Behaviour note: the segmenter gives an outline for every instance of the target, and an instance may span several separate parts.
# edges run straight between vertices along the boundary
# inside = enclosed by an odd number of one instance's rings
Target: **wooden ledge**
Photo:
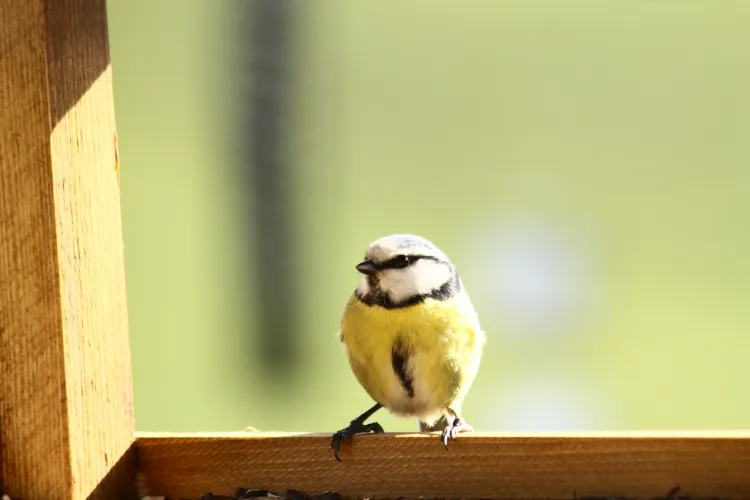
[[[311,494],[334,491],[348,497],[390,498],[403,497],[502,498],[542,498],[565,499],[591,497],[662,498],[676,486],[680,487],[679,497],[702,498],[750,498],[750,431],[690,432],[603,432],[475,433],[462,435],[445,451],[435,433],[394,433],[354,437],[353,446],[342,445],[342,463],[335,461],[330,448],[330,434],[266,433],[137,433],[138,468],[147,494],[195,499],[209,491],[217,495],[231,495],[239,487],[267,489],[282,492],[287,489],[296,489]]]

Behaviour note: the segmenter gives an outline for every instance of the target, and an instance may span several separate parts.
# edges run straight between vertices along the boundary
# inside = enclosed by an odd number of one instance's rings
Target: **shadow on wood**
[[[100,0],[66,0],[62,1],[42,1],[46,26],[47,40],[46,46],[49,76],[50,116],[53,128],[85,94],[104,72],[109,70],[110,58],[108,32],[105,2]],[[40,2],[26,0],[31,4]]]
[[[133,498],[137,498],[137,485],[134,479],[136,476],[136,451],[134,443],[120,458],[113,466],[93,491],[89,498],[104,499]]]

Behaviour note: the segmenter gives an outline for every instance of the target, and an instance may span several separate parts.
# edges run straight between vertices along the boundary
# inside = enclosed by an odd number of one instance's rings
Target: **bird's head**
[[[364,260],[355,267],[363,276],[356,294],[366,302],[397,307],[421,297],[432,296],[439,298],[447,298],[459,291],[460,285],[455,268],[446,255],[431,242],[419,236],[407,234],[397,234],[383,237],[371,243],[367,249]]]

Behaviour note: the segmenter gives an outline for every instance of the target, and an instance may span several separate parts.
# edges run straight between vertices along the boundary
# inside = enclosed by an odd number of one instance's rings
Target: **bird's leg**
[[[340,445],[342,440],[351,445],[351,439],[354,435],[372,432],[376,434],[384,432],[382,426],[376,422],[365,424],[364,422],[383,406],[379,402],[368,410],[350,422],[349,426],[333,434],[331,444],[336,460],[341,461],[339,455]]]
[[[441,438],[445,448],[448,449],[448,439],[455,439],[458,434],[464,432],[473,432],[473,429],[462,417],[458,416],[456,412],[448,408],[448,412],[453,419],[449,418],[447,419],[450,423],[446,425],[442,433]]]

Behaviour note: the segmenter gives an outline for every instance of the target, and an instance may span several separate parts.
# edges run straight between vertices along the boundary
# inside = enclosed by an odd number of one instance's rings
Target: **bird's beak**
[[[371,276],[374,275],[377,270],[376,266],[374,264],[371,260],[367,260],[362,262],[356,266],[357,271],[365,275]]]

